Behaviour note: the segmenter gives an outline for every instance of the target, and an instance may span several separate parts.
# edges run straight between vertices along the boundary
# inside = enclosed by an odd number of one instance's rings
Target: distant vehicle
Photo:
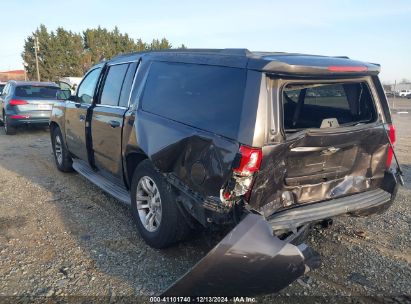
[[[50,82],[35,82],[13,81],[9,81],[4,88],[0,97],[0,103],[1,117],[4,125],[5,133],[8,135],[15,134],[17,127],[28,124],[33,125],[48,125],[53,103],[56,101],[61,90],[57,84]]]
[[[411,90],[402,90],[399,92],[399,96],[401,97],[405,97],[410,94],[411,94]]]
[[[398,92],[392,91],[385,91],[386,96],[389,97],[393,97],[398,96]]]

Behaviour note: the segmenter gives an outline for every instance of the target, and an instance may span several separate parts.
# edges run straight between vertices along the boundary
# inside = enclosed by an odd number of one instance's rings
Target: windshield
[[[31,98],[52,99],[57,99],[57,93],[61,90],[57,87],[45,86],[43,86],[23,85],[25,86],[20,86],[16,87],[15,94],[13,94],[17,97],[22,98]]]

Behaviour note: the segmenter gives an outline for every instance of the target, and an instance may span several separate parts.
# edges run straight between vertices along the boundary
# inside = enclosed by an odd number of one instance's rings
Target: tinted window
[[[331,84],[318,83],[314,84],[288,84],[283,91],[284,123],[285,128],[289,130],[298,130],[304,128],[318,128],[326,126],[324,120],[332,119],[336,119],[339,125],[352,125],[374,121],[376,118],[376,114],[373,101],[368,86],[364,83],[347,83]]]
[[[0,84],[0,93],[4,91],[3,90],[5,86],[4,84]]]
[[[101,96],[100,103],[104,105],[108,105],[117,106],[119,101],[120,93],[124,79],[126,73],[128,68],[128,64],[123,64],[119,65],[115,65],[110,67],[109,68],[106,78]]]
[[[17,86],[15,89],[14,96],[20,98],[31,98],[52,99],[57,99],[57,94],[60,90],[58,87],[42,86],[22,85],[24,86]]]
[[[137,63],[131,63],[127,71],[126,77],[124,81],[120,96],[119,105],[125,107],[129,106],[128,105],[129,97],[132,84],[136,70],[137,66]]]
[[[147,111],[208,131],[232,138],[237,137],[240,122],[245,84],[246,74],[244,69],[202,65],[169,63],[154,62],[151,66],[142,98],[142,108]]]
[[[96,68],[87,74],[87,75],[83,80],[78,88],[77,94],[78,98],[78,101],[82,103],[91,103],[93,98],[96,85],[99,78],[101,68]]]

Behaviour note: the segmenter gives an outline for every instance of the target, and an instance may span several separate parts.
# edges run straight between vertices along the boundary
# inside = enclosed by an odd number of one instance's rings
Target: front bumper
[[[273,235],[271,227],[262,216],[254,214],[248,214],[230,233],[187,273],[179,280],[163,293],[163,296],[224,296],[228,297],[239,296],[254,296],[260,294],[274,293],[284,288],[299,277],[311,269],[316,268],[320,265],[318,254],[304,244],[296,246],[281,240]]]

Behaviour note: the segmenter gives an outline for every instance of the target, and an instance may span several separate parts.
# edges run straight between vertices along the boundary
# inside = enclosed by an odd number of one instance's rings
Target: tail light
[[[243,195],[246,200],[248,200],[251,194],[251,190],[254,182],[254,174],[260,169],[262,158],[262,150],[258,148],[253,148],[246,146],[241,146],[239,150],[240,158],[238,167],[233,169],[233,176],[231,180],[228,184],[226,188],[222,190],[221,195],[221,200],[227,204],[231,204],[229,201],[233,198]]]
[[[31,117],[28,115],[11,115],[9,116],[8,117],[8,118],[13,119],[27,119]]]
[[[391,144],[388,149],[388,151],[386,163],[386,167],[387,169],[390,168],[393,156],[393,149],[392,147],[394,146],[396,138],[395,133],[395,129],[394,125],[390,124],[388,124],[388,133]]]
[[[10,99],[9,105],[12,106],[23,105],[28,104],[28,102],[24,100],[22,100],[12,99],[11,101]]]
[[[233,169],[234,172],[241,176],[248,176],[253,174],[259,170],[260,168],[262,157],[262,150],[257,148],[252,148],[245,146],[241,146],[239,152],[240,150],[241,158],[240,163],[238,167]]]

